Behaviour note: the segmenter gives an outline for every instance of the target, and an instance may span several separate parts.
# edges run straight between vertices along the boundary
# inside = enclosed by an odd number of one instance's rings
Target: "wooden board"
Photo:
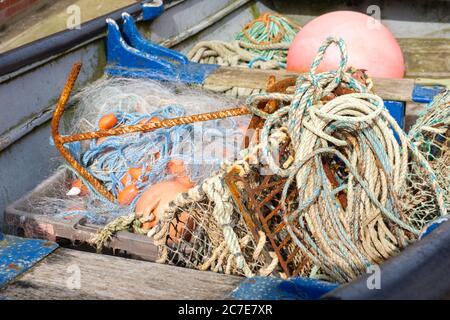
[[[164,299],[188,300],[195,299],[205,300],[212,299],[225,299],[239,284],[244,278],[208,272],[204,272],[160,264],[127,259],[60,248],[28,272],[4,288],[0,290],[0,299],[72,299],[93,299],[97,300],[110,299],[155,300]],[[78,289],[75,281],[77,272],[79,267],[80,280]]]
[[[413,78],[450,78],[450,60],[448,56],[450,51],[450,39],[398,39],[404,55],[406,70],[406,79],[392,79],[374,78],[374,92],[386,100],[395,100],[408,102],[412,102],[411,94],[414,87],[415,80]],[[265,89],[269,75],[273,75],[279,80],[289,77],[297,77],[299,73],[291,72],[284,70],[258,70],[245,68],[227,67],[220,67],[216,72],[208,76],[204,85],[217,86],[232,86],[256,89]]]
[[[296,77],[300,74],[283,70],[267,70],[253,69],[238,67],[220,67],[219,69],[207,77],[205,81],[205,86],[231,86],[256,89],[265,89],[269,76],[274,75],[278,81],[290,77]],[[414,87],[414,79],[388,79],[374,78],[374,92],[386,100],[411,101],[411,94]]]
[[[398,39],[399,43],[404,55],[406,70],[406,77],[415,78],[450,78],[450,60],[449,56],[450,50],[450,39],[425,39],[405,38],[403,39]]]

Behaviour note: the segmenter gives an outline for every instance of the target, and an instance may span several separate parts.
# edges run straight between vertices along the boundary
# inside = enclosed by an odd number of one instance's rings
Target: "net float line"
[[[81,70],[82,62],[76,62],[72,67],[69,75],[58,102],[51,122],[51,133],[55,147],[71,167],[83,178],[101,195],[112,202],[117,202],[112,193],[97,179],[76,160],[64,146],[65,144],[78,141],[103,138],[103,137],[116,136],[139,132],[146,132],[161,128],[168,128],[181,125],[239,116],[252,114],[245,106],[244,106],[213,112],[162,120],[141,124],[120,127],[106,130],[102,130],[66,136],[61,135],[59,129],[62,117],[76,81]]]

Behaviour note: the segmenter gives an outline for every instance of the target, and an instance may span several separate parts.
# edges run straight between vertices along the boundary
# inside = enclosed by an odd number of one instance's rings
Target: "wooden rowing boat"
[[[88,243],[99,227],[90,225],[81,220],[66,222],[56,221],[46,216],[36,216],[27,205],[29,198],[45,194],[51,185],[64,178],[64,172],[51,176],[55,168],[50,159],[56,156],[55,150],[48,144],[49,122],[66,76],[73,62],[80,60],[84,65],[78,86],[82,87],[99,78],[104,72],[106,65],[105,37],[106,29],[105,19],[109,18],[121,23],[121,12],[127,12],[137,18],[139,30],[152,41],[185,53],[198,41],[206,39],[226,40],[238,31],[242,25],[260,12],[274,10],[288,15],[302,24],[321,12],[302,12],[297,1],[274,1],[270,5],[263,1],[180,0],[164,3],[165,11],[152,22],[144,21],[141,5],[134,5],[83,24],[81,29],[63,31],[0,55],[0,98],[2,109],[0,120],[0,222],[4,220],[10,231],[25,232],[29,236],[53,240],[64,239]],[[397,37],[405,56],[407,79],[374,79],[374,91],[384,99],[405,103],[406,128],[412,123],[424,106],[415,92],[417,85],[447,83],[443,79],[450,78],[450,66],[448,58],[450,47],[448,24],[427,21],[407,22],[395,19],[395,10],[386,9],[393,16],[386,22]],[[450,281],[437,281],[450,266],[450,258],[444,246],[450,239],[450,228],[448,224],[410,248],[399,256],[383,265],[386,284],[381,291],[368,291],[363,278],[329,295],[344,298],[441,297],[450,292]],[[140,294],[148,298],[159,298],[148,292],[157,277],[174,278],[172,285],[164,290],[163,298],[194,298],[223,298],[240,279],[189,270],[178,271],[166,266],[151,265],[147,281],[135,287],[136,295],[125,292],[112,296],[105,292],[91,298],[134,298]],[[114,263],[125,268],[136,269],[136,274],[150,265],[139,262],[131,262],[109,257],[58,249],[56,253],[22,279],[0,291],[0,296],[20,298],[34,298],[53,297],[80,298],[82,293],[61,295],[63,290],[48,291],[43,281],[65,258],[64,263],[86,261],[93,272],[100,272],[101,265]],[[208,86],[233,86],[256,89],[265,89],[269,75],[281,79],[298,75],[285,71],[268,71],[226,67],[219,67],[208,73],[200,83]],[[109,244],[110,252],[132,253],[133,257],[150,261],[156,261],[157,249],[147,237],[121,231]],[[201,290],[191,296],[176,284],[178,278],[189,275]],[[441,283],[429,292],[413,293],[412,289],[420,283]],[[21,290],[20,281],[36,285],[38,289],[31,292]],[[217,282],[220,289],[207,291],[208,281]],[[95,287],[98,283],[94,280],[89,280],[90,285]],[[54,281],[62,281],[57,275]],[[123,282],[115,284],[118,289]]]

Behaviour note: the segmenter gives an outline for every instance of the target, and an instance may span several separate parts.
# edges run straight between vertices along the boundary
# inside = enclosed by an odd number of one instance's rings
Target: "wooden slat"
[[[295,77],[300,74],[283,70],[264,70],[235,67],[220,67],[217,71],[207,77],[205,84],[207,86],[231,86],[256,89],[265,89],[269,76],[274,75],[278,81],[279,80],[290,77]],[[411,95],[414,85],[414,79],[390,79],[374,78],[374,91],[384,99],[388,100],[411,101]]]
[[[406,77],[415,78],[446,78],[450,77],[450,60],[449,56],[450,50],[450,39],[419,39],[410,38],[406,39],[398,39],[401,48],[403,52],[406,68]]]
[[[0,298],[15,299],[96,299],[129,299],[133,300],[150,299],[170,299],[183,300],[198,299],[202,300],[227,298],[231,291],[239,285],[243,278],[208,272],[204,272],[154,263],[139,261],[60,248],[43,261],[36,265],[33,269],[4,288],[0,290]],[[67,284],[74,275],[73,267],[80,267],[80,289],[69,289]]]

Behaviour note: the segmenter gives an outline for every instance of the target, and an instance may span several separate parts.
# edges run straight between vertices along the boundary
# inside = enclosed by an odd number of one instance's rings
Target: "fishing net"
[[[224,165],[219,172],[188,192],[178,195],[160,218],[160,224],[150,232],[160,249],[161,261],[189,267],[250,276],[257,274],[286,276],[297,275],[317,277],[340,283],[347,282],[366,272],[369,266],[380,263],[393,256],[417,238],[420,232],[413,220],[411,210],[402,205],[404,193],[411,178],[408,169],[414,167],[419,171],[429,190],[428,196],[437,204],[435,214],[439,216],[447,214],[442,192],[429,161],[408,138],[384,106],[382,99],[370,92],[370,82],[347,69],[347,56],[344,41],[330,38],[320,48],[309,73],[297,79],[293,94],[279,93],[255,94],[248,98],[247,107],[264,122],[249,147],[241,152],[241,158],[231,165]],[[332,44],[337,45],[341,53],[341,61],[338,70],[318,74],[314,71],[320,63],[326,50]],[[260,110],[260,102],[275,101],[275,108]]]
[[[83,178],[68,164],[62,166],[68,171],[65,177],[55,189],[59,189],[54,195],[37,198],[33,206],[37,211],[63,219],[84,216],[92,223],[105,224],[117,217],[132,214],[141,195],[153,185],[173,178],[175,173],[170,171],[170,167],[181,162],[191,183],[198,184],[219,168],[222,162],[236,158],[241,146],[249,118],[244,116],[158,129],[146,132],[112,136],[91,140],[67,143],[65,147],[79,164],[88,170],[90,175],[100,181],[119,203],[108,200]],[[222,109],[226,106],[238,104],[237,100],[198,90],[179,84],[160,83],[148,80],[119,78],[104,78],[90,85],[74,96],[72,106],[64,116],[61,127],[65,128],[64,133],[71,135],[98,129],[105,125],[105,120],[113,120],[109,127],[115,128],[130,125],[175,118],[181,116]]]
[[[450,91],[445,91],[435,97],[432,103],[429,104],[410,131],[409,136],[412,142],[418,150],[429,163],[435,174],[435,178],[440,188],[443,196],[444,204],[448,211],[450,202],[450,176],[449,172],[450,162]],[[409,171],[408,186],[405,192],[404,198],[405,210],[409,210],[411,213],[409,218],[412,224],[418,229],[423,229],[426,225],[440,216],[439,205],[427,180],[422,169],[415,163],[409,163]]]

